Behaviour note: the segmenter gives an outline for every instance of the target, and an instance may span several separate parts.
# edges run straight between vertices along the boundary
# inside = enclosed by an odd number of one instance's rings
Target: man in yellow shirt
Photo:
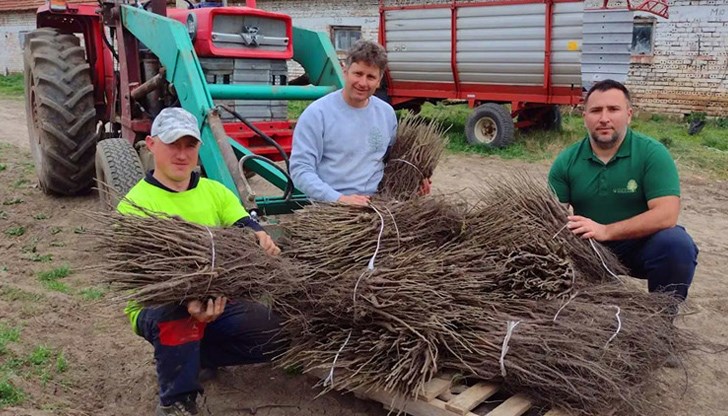
[[[184,305],[170,305],[153,308],[143,308],[131,301],[125,310],[135,332],[153,345],[158,377],[160,402],[156,411],[157,416],[199,414],[195,399],[202,390],[198,377],[201,369],[214,369],[218,367],[267,361],[282,347],[280,340],[280,318],[264,305],[251,301],[219,299],[193,300]],[[271,255],[279,254],[280,250],[261,226],[250,217],[234,194],[218,182],[204,178],[194,171],[198,161],[198,150],[202,143],[197,120],[192,114],[181,108],[168,108],[161,111],[153,123],[150,136],[146,137],[146,145],[154,157],[155,168],[135,185],[117,207],[118,212],[144,216],[134,205],[144,208],[149,211],[179,216],[187,221],[207,226],[225,227],[230,226],[247,227],[252,229],[262,249]]]

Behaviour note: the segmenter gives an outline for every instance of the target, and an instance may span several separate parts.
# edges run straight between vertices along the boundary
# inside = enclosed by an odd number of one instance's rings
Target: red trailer
[[[473,110],[464,128],[469,143],[501,147],[512,141],[515,128],[537,127],[554,130],[560,126],[559,105],[576,105],[582,100],[582,44],[584,36],[584,0],[502,0],[480,1],[455,0],[413,4],[389,4],[380,0],[379,40],[388,52],[390,63],[382,86],[388,100],[396,108],[418,109],[423,103],[441,100],[465,100]],[[628,3],[628,10],[645,10],[667,17],[667,0],[646,0],[634,7]],[[609,1],[605,0],[602,8],[607,8]],[[501,104],[510,104],[510,109]]]

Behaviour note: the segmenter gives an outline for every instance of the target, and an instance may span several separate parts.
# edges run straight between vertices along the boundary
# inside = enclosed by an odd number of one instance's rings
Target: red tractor
[[[290,16],[256,9],[254,0],[248,0],[245,7],[226,7],[216,4],[190,5],[190,9],[167,9],[165,0],[100,0],[96,3],[69,4],[63,0],[49,0],[37,13],[37,29],[27,35],[24,54],[26,87],[26,108],[31,147],[41,187],[45,192],[66,195],[82,194],[93,187],[95,178],[122,194],[142,177],[147,160],[143,140],[149,133],[152,119],[166,106],[182,106],[199,118],[204,138],[209,127],[216,130],[209,111],[214,108],[222,123],[222,130],[233,148],[211,136],[211,145],[201,151],[201,168],[207,176],[220,181],[243,197],[238,172],[226,156],[233,153],[238,159],[252,153],[279,161],[287,158],[292,143],[292,125],[287,116],[287,99],[314,99],[342,86],[341,71],[333,48],[324,35],[293,27]],[[246,169],[259,173],[282,189],[290,187],[281,169],[268,166],[258,157],[246,164]],[[288,78],[288,62],[294,58],[305,68],[307,79],[319,86],[294,86]]]

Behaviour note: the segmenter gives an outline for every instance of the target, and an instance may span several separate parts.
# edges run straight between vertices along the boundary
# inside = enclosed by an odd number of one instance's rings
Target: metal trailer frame
[[[539,108],[548,105],[576,105],[581,103],[583,93],[581,84],[568,87],[552,85],[551,62],[554,5],[560,3],[577,3],[585,0],[501,0],[482,2],[465,2],[454,0],[447,3],[392,6],[385,6],[385,0],[379,0],[379,42],[386,48],[387,44],[385,12],[392,10],[420,10],[449,8],[451,12],[451,50],[450,60],[453,82],[442,82],[416,81],[408,82],[394,81],[388,70],[385,74],[386,96],[395,108],[410,108],[412,103],[437,100],[466,100],[470,109],[486,102],[511,103],[511,118],[518,117],[526,108],[537,107],[536,111],[530,115],[538,115]],[[460,82],[457,65],[457,22],[458,10],[471,7],[511,5],[523,5],[526,4],[545,4],[545,48],[543,69],[544,77],[543,86],[529,86],[490,84],[469,84]],[[633,5],[634,0],[627,0],[626,9],[637,10],[653,13],[664,18],[668,17],[668,0],[641,0],[638,5]],[[535,124],[534,120],[520,119],[513,125],[517,128],[525,128]],[[603,5],[598,9],[610,9],[608,0],[603,0]]]
[[[393,106],[398,106],[409,101],[424,99],[445,99],[466,100],[471,109],[483,102],[511,103],[512,116],[516,116],[528,103],[567,105],[575,105],[581,101],[582,93],[581,85],[568,87],[553,86],[551,80],[551,55],[553,6],[557,3],[568,3],[583,2],[583,0],[506,0],[486,2],[472,2],[464,3],[454,0],[449,3],[399,6],[384,6],[384,0],[379,0],[380,23],[379,28],[379,42],[387,48],[385,12],[391,10],[408,10],[449,8],[451,12],[451,53],[450,62],[454,82],[394,82],[387,71],[386,76],[387,93]],[[522,4],[546,4],[545,25],[544,85],[538,86],[472,84],[462,83],[459,79],[457,67],[457,13],[460,8]]]

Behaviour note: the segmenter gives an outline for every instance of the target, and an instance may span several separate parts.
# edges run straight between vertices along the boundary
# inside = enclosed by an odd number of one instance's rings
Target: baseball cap
[[[196,117],[189,112],[182,108],[176,107],[170,107],[162,110],[156,117],[153,122],[151,129],[151,136],[157,136],[164,144],[170,144],[185,136],[191,136],[202,142],[201,136]]]

